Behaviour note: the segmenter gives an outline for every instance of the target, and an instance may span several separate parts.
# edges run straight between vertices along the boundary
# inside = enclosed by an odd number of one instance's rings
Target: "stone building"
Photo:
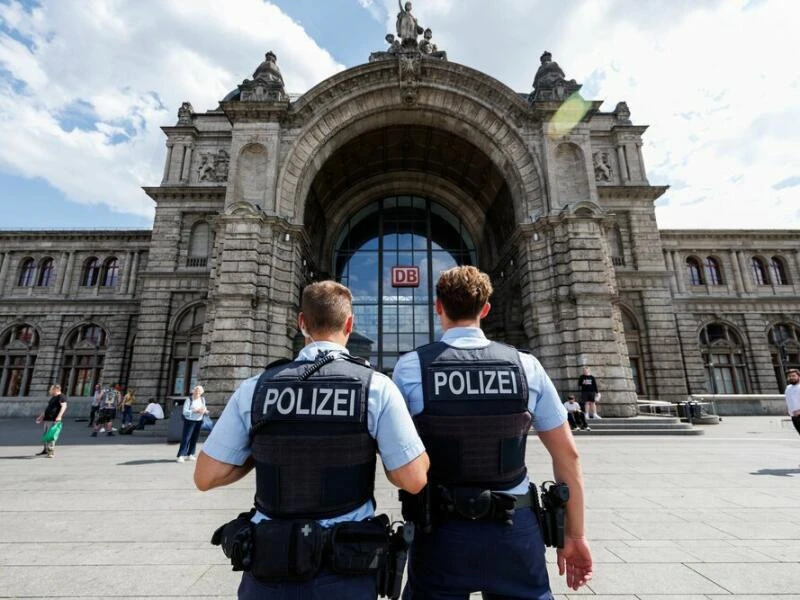
[[[653,204],[667,188],[648,184],[642,152],[644,126],[634,124],[624,101],[609,112],[600,111],[601,101],[582,100],[578,85],[545,52],[530,92],[518,93],[488,75],[453,62],[425,36],[388,35],[389,50],[371,54],[369,62],[338,73],[296,98],[287,95],[274,53],[212,110],[197,113],[187,101],[179,108],[177,124],[164,128],[167,149],[162,184],[144,189],[156,204],[153,231],[0,232],[0,414],[31,414],[52,381],[60,380],[71,397],[86,396],[97,381],[134,386],[140,398],[185,395],[194,381],[203,381],[211,404],[222,405],[240,380],[258,373],[270,360],[291,355],[299,342],[296,320],[300,290],[308,281],[334,277],[353,289],[357,331],[352,350],[369,358],[376,367],[389,372],[400,354],[439,335],[430,293],[438,271],[456,264],[475,264],[490,274],[496,287],[485,329],[492,337],[533,351],[562,392],[573,390],[582,365],[590,365],[603,391],[602,412],[608,416],[634,416],[637,396],[678,402],[694,392],[775,393],[781,389],[783,367],[800,363],[800,262],[797,231],[666,231],[657,229]]]

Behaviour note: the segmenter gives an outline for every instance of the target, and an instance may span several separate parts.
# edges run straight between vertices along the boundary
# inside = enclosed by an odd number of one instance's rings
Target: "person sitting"
[[[582,430],[592,430],[588,427],[584,412],[581,409],[579,404],[576,400],[574,395],[570,394],[567,401],[564,405],[567,411],[567,415],[570,428],[574,431],[579,428]]]
[[[164,419],[164,413],[161,405],[151,398],[149,403],[144,410],[139,413],[139,421],[136,430],[143,430],[146,424],[154,424],[157,420]]]

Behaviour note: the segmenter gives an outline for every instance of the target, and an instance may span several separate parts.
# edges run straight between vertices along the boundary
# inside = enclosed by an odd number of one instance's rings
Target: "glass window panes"
[[[399,196],[385,198],[361,209],[344,224],[337,238],[333,268],[337,279],[352,290],[356,332],[374,341],[370,362],[384,371],[390,371],[401,354],[433,340],[438,328],[438,319],[431,319],[433,298],[430,281],[436,279],[441,271],[459,264],[476,264],[474,245],[461,220],[447,209],[430,200],[414,196]],[[420,281],[417,287],[392,287],[391,270],[393,266],[415,266],[419,268]]]

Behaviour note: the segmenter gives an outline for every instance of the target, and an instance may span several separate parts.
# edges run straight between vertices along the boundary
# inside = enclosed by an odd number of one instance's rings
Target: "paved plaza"
[[[699,600],[731,598],[800,600],[800,439],[787,421],[777,417],[738,417],[707,428],[705,435],[690,437],[580,437],[577,442],[582,453],[587,489],[587,530],[595,559],[595,578],[578,592],[568,591],[554,569],[555,551],[548,551],[553,589],[559,600],[590,596],[605,600],[664,599]],[[239,575],[232,572],[220,550],[207,543],[215,527],[251,505],[253,490],[252,475],[230,488],[201,493],[192,484],[193,463],[175,463],[176,447],[154,437],[128,436],[89,438],[86,423],[74,423],[69,414],[54,460],[35,456],[40,429],[30,420],[0,420],[0,598],[221,598],[234,599]],[[527,454],[532,473],[539,477],[549,471],[548,457],[533,437]],[[379,474],[378,507],[399,516],[396,493]]]

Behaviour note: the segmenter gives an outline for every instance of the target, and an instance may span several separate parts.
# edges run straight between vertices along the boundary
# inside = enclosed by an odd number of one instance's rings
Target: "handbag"
[[[208,414],[204,414],[202,422],[201,429],[209,432],[213,430],[214,425],[214,421]]]
[[[63,425],[61,421],[57,421],[48,430],[43,433],[41,440],[44,443],[57,441],[57,440],[60,435]]]

